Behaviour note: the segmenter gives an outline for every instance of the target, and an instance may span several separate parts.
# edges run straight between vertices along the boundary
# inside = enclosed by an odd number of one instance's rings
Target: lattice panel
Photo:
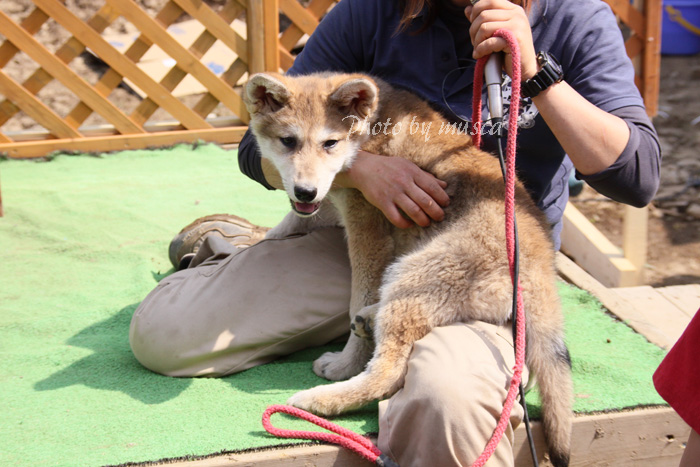
[[[311,0],[305,8],[296,0],[279,0],[279,10],[293,23],[280,34],[278,50],[279,54],[279,65],[285,71],[289,69],[294,61],[294,57],[291,52],[304,35],[311,35],[324,15],[336,1],[334,0]]]
[[[153,17],[131,0],[107,0],[92,17],[84,21],[58,0],[33,0],[34,6],[23,18],[14,20],[0,8],[0,31],[5,40],[0,46],[0,93],[5,98],[0,104],[0,151],[15,157],[41,156],[56,149],[83,150],[114,150],[203,139],[222,143],[239,141],[249,117],[236,86],[248,70],[249,44],[230,24],[247,12],[246,0],[229,0],[217,11],[198,0],[169,0]],[[127,21],[141,33],[122,54],[101,35],[118,18]],[[40,93],[48,84],[58,82],[76,97],[77,104],[62,113],[43,102]],[[160,80],[156,80],[138,66],[139,60],[155,45],[168,56],[172,66]],[[106,64],[106,71],[94,83],[90,83],[73,70],[70,63],[88,51]],[[236,58],[219,77],[201,61],[202,56],[218,41],[231,50]],[[182,45],[166,29],[184,16],[188,15],[205,26],[203,31],[190,45]],[[34,132],[33,137],[44,141],[26,141],[4,130],[4,125],[21,112],[30,117],[46,131]],[[110,101],[110,94],[126,80],[145,94],[136,107],[130,111],[118,107]],[[70,37],[53,52],[34,35],[49,22],[56,22]],[[189,105],[171,93],[188,75],[195,78],[207,90]],[[4,69],[19,53],[30,57],[38,68],[29,77],[19,82]],[[222,129],[206,119],[215,108],[224,106],[230,124]],[[159,109],[173,119],[165,128],[146,124]],[[89,132],[82,126],[92,115],[107,123]]]

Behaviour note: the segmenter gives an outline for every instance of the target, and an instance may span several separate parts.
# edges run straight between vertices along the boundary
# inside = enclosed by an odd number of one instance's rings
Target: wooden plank
[[[247,49],[247,41],[236,32],[230,25],[235,17],[230,19],[228,22],[203,2],[191,0],[174,0],[179,6],[194,18],[204,25],[208,33],[214,36],[214,42],[217,38],[237,54],[239,58],[245,62],[248,62]],[[228,5],[235,5],[232,1]]]
[[[689,284],[687,285],[669,286],[655,289],[656,291],[682,311],[691,319],[700,309],[700,284]]]
[[[582,415],[574,418],[572,440],[571,467],[584,466],[629,466],[664,467],[678,464],[683,452],[683,445],[688,439],[690,429],[671,408],[655,408],[596,415]],[[250,452],[232,453],[191,461],[178,461],[159,464],[175,467],[232,467],[245,466],[268,467],[329,467],[333,466],[360,467],[375,465],[340,447],[323,444],[305,444],[300,446],[277,447]],[[522,423],[515,431],[514,447],[515,467],[530,467],[532,463],[524,426]],[[534,421],[532,428],[540,465],[552,465],[544,462],[544,441],[541,424]]]
[[[0,144],[0,154],[6,154],[9,158],[26,159],[44,157],[53,152],[60,151],[105,152],[164,146],[170,146],[180,143],[192,143],[199,140],[221,144],[238,143],[247,129],[246,125],[241,127],[214,128],[195,130],[169,131],[160,133],[147,133],[131,135],[118,135],[88,138],[62,139],[42,141],[34,141],[5,144]]]
[[[564,210],[563,228],[561,236],[562,246],[562,251],[572,258],[599,281],[607,287],[631,286],[636,285],[637,270],[631,262],[625,258],[621,250],[614,245],[587,220],[584,215],[569,202]]]
[[[280,38],[280,44],[287,52],[295,46],[298,41],[304,34],[304,33],[299,27],[294,24],[292,24],[283,32]],[[308,5],[306,9],[316,20],[320,20],[332,3],[335,3],[335,0],[312,0]],[[283,63],[286,60],[281,59]]]
[[[624,210],[623,237],[623,248],[624,256],[631,262],[635,269],[634,284],[643,284],[643,274],[647,256],[648,224],[648,207],[641,208],[625,205]]]
[[[220,79],[190,52],[181,45],[161,26],[149,16],[132,0],[108,0],[126,18],[177,62],[178,66],[198,80],[203,85],[226,106],[239,116],[245,115],[245,106],[240,96]],[[134,79],[134,83],[143,89],[140,83]]]
[[[280,58],[280,67],[285,71],[291,68],[295,58],[290,52],[284,49],[280,46],[279,54]]]
[[[17,105],[38,123],[48,129],[53,135],[63,138],[77,138],[81,136],[79,132],[65,123],[61,118],[32,94],[25,89],[0,70],[0,93],[17,103]],[[0,21],[0,29],[2,29],[2,21]]]
[[[103,60],[122,75],[132,80],[162,107],[174,117],[181,121],[186,128],[195,129],[203,129],[209,126],[203,119],[175,98],[166,90],[153,80],[134,63],[126,57],[118,52],[95,31],[83,23],[64,6],[55,0],[33,0],[37,5],[50,15],[84,44],[90,44],[90,48]]]
[[[318,25],[318,18],[313,15],[296,0],[279,0],[279,7],[288,18],[304,33],[311,35]]]
[[[70,37],[55,53],[57,58],[67,64],[75,58],[85,51],[86,47],[74,37]],[[105,5],[86,23],[96,31],[101,32],[119,16],[110,6]],[[22,85],[36,96],[40,90],[54,79],[52,75],[42,68],[38,68]],[[70,112],[64,119],[68,124],[74,128],[79,127],[83,120],[75,120]],[[93,113],[93,109],[81,100],[78,105],[82,106],[86,111],[86,117]],[[99,87],[95,86],[95,91],[105,98],[109,93],[101,93]]]
[[[30,14],[21,21],[20,26],[30,34],[35,34],[48,19],[50,17],[41,10],[36,7]],[[11,42],[6,39],[0,47],[0,68],[4,68],[16,54],[20,50]]]
[[[613,289],[615,293],[624,298],[634,306],[640,319],[644,319],[654,327],[658,333],[663,334],[666,338],[666,344],[661,347],[669,348],[676,342],[687,326],[691,319],[682,311],[653,288],[649,286],[638,286]]]
[[[644,81],[642,93],[648,115],[652,117],[656,115],[658,111],[658,99],[660,83],[661,37],[662,5],[662,0],[645,0],[645,12],[646,23],[645,46],[643,64],[643,81]]]
[[[249,0],[246,15],[247,31],[248,53],[249,60],[248,65],[249,73],[252,74],[265,71],[265,59],[264,57],[265,49],[263,0]]]
[[[200,35],[194,42],[189,49],[195,56],[200,57],[215,43],[216,39],[213,35],[206,32]],[[132,115],[137,116],[137,120],[145,122],[158,109],[157,104],[147,97],[137,106]],[[177,67],[173,67],[163,78],[160,83],[168,90],[172,90],[187,76],[186,72]],[[229,1],[222,9],[219,14],[225,22],[230,23],[240,15],[243,9],[239,4],[233,1]],[[218,105],[219,100],[210,93],[205,94],[211,99],[211,106],[203,109],[196,105],[192,108],[197,114],[204,118]],[[243,70],[239,76],[231,83],[225,77],[229,71],[224,73],[221,78],[225,82],[232,87],[247,69],[246,65],[238,57],[231,66],[229,70],[237,64],[242,64]]]
[[[122,76],[110,67],[100,78],[97,82],[94,87],[97,92],[104,96],[109,96],[114,89],[122,82]],[[139,58],[149,49],[151,45],[150,41],[144,42],[141,39],[145,36],[141,35],[138,38],[123,55],[138,63]],[[92,114],[92,110],[85,103],[81,102],[73,108],[66,118],[67,121],[75,122],[79,126]],[[161,17],[165,21],[173,22],[181,16],[182,10],[171,2],[168,2],[164,8],[159,12],[157,17]],[[105,10],[118,16],[114,9],[109,4],[105,4],[94,18],[99,18],[102,11]],[[100,34],[105,29],[95,24],[90,20],[87,24]],[[140,125],[144,124],[145,120],[139,120],[138,116],[133,114],[129,116],[134,122]]]
[[[141,127],[130,120],[112,103],[98,94],[90,85],[64,63],[52,54],[30,34],[21,28],[2,12],[0,12],[0,28],[3,34],[56,79],[60,81],[64,86],[80,97],[92,108],[123,133],[137,133],[143,131]]]
[[[610,6],[614,13],[620,17],[625,24],[641,37],[644,37],[646,33],[646,23],[644,15],[631,4],[629,0],[604,0]]]
[[[278,72],[280,67],[279,49],[279,0],[267,0],[263,5],[263,15],[265,43],[264,47],[265,61],[265,70],[268,71]]]
[[[153,44],[144,34],[140,34],[138,38],[134,41],[123,54],[136,64],[146,54]],[[169,1],[158,13],[155,18],[157,22],[166,28],[177,20],[185,12],[175,2]],[[159,104],[147,96],[130,115],[133,120],[140,124],[145,124],[152,114],[159,108]],[[98,82],[96,86],[110,91],[117,87],[122,81],[122,75],[110,67]],[[165,90],[172,90],[164,85]],[[81,112],[76,107],[75,112]]]
[[[8,142],[12,141],[16,142],[39,141],[54,139],[44,128],[40,130],[7,132]],[[113,126],[108,124],[100,124],[98,125],[85,125],[78,128],[79,133],[85,137],[107,136],[119,134]],[[150,133],[156,133],[166,131],[177,131],[182,130],[182,126],[177,120],[168,120],[152,123],[146,123],[143,128]],[[242,120],[235,116],[224,116],[206,119],[214,128],[220,128],[236,126],[244,126]]]
[[[30,34],[34,35],[49,18],[43,11],[38,8],[34,8],[30,14],[21,21],[20,26]],[[5,40],[0,47],[0,69],[4,68],[20,50],[9,40]],[[16,114],[20,109],[14,103],[6,99],[0,103],[0,127]],[[0,135],[0,142],[4,140]]]
[[[663,348],[670,349],[671,339],[657,328],[654,320],[639,312],[636,306],[624,297],[605,286],[562,253],[557,253],[556,264],[558,272],[565,280],[590,293],[595,296],[608,311],[616,316],[637,332],[643,335],[651,342]]]
[[[232,87],[235,87],[239,80],[248,70],[247,65],[240,60],[236,60],[220,78]],[[210,93],[206,93],[197,103],[193,108],[199,115],[208,115],[217,106],[219,101]],[[249,120],[249,115],[246,110],[245,115],[238,115],[246,124]]]

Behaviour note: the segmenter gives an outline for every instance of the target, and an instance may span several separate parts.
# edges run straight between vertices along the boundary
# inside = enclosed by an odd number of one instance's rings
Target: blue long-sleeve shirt
[[[322,71],[360,72],[379,77],[395,86],[410,90],[428,101],[453,122],[471,115],[473,70],[472,47],[468,33],[469,23],[461,11],[444,8],[431,27],[418,34],[411,34],[412,30],[419,27],[423,18],[417,18],[408,31],[396,33],[400,15],[397,0],[342,0],[323,19],[287,74],[299,75]],[[577,175],[603,194],[615,200],[637,206],[648,205],[656,192],[659,182],[660,148],[656,132],[645,111],[643,101],[634,83],[634,70],[626,54],[622,36],[611,9],[600,0],[539,0],[534,2],[530,17],[535,51],[548,51],[560,60],[567,83],[594,105],[625,120],[630,129],[629,142],[614,164],[597,174]],[[568,197],[568,179],[573,165],[532,102],[527,98],[521,104],[517,158],[518,175],[553,227],[553,237],[558,247],[563,213]],[[239,147],[239,166],[244,173],[269,188],[261,169],[259,151],[252,135],[247,132]],[[509,77],[503,84],[506,106],[510,95]],[[494,141],[485,136],[485,150],[495,150]]]

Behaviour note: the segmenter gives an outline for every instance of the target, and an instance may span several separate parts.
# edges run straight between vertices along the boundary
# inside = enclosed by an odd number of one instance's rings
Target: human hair
[[[401,13],[401,18],[396,32],[403,32],[407,30],[411,24],[425,8],[426,12],[424,23],[416,30],[412,31],[412,34],[418,34],[424,31],[433,24],[440,11],[443,2],[451,0],[398,0]],[[529,12],[532,0],[509,0],[513,3],[522,7],[527,12]]]

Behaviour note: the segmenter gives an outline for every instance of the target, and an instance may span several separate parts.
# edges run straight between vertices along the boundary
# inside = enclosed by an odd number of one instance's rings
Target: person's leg
[[[483,451],[498,421],[508,389],[515,360],[510,326],[496,326],[479,322],[471,324],[459,324],[437,328],[415,344],[410,358],[404,386],[391,399],[380,402],[379,448],[404,467],[433,465],[442,467],[471,465]],[[513,431],[523,418],[523,408],[516,402],[511,414],[509,427],[487,465],[498,466],[513,465]],[[527,383],[528,376],[526,368],[523,373],[523,384]]]
[[[695,467],[700,466],[700,435],[695,430],[691,429],[690,435],[683,455],[679,465],[679,467]]]
[[[281,239],[266,239],[252,246],[238,250],[217,236],[206,238],[190,267],[164,278],[139,306],[132,319],[130,334],[131,347],[137,359],[146,367],[156,372],[172,376],[220,376],[241,371],[304,348],[325,344],[347,333],[349,328],[350,269],[343,229],[330,227]]]

